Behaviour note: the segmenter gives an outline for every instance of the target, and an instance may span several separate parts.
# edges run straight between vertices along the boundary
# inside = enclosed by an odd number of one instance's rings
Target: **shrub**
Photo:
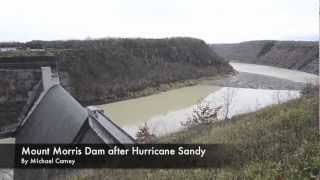
[[[200,125],[207,125],[218,121],[217,114],[218,116],[218,112],[222,109],[222,106],[217,107],[213,107],[210,103],[206,101],[199,102],[193,109],[191,118],[190,116],[186,122],[181,122],[182,125],[188,128],[194,127]]]
[[[301,94],[305,96],[318,96],[319,94],[319,83],[317,82],[313,82],[315,83],[307,83],[303,89],[302,88]]]
[[[146,122],[143,126],[139,127],[139,129],[137,133],[136,134],[136,141],[139,143],[148,143],[153,142],[156,138],[156,136],[152,133],[151,133],[150,129],[147,124]]]

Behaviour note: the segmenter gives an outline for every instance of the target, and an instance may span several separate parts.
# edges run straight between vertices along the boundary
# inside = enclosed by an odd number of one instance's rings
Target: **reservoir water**
[[[219,116],[222,119],[224,115],[226,100],[228,96],[232,96],[232,101],[229,106],[228,118],[235,115],[254,111],[273,104],[281,103],[300,96],[299,91],[293,90],[255,89],[212,86],[209,82],[208,85],[198,85],[176,89],[161,93],[149,96],[128,100],[102,105],[100,106],[110,118],[126,130],[134,137],[139,127],[147,123],[153,133],[159,136],[178,131],[183,128],[180,122],[185,122],[191,115],[193,109],[197,103],[202,100],[208,102],[214,107],[223,106],[224,109],[220,111]],[[304,83],[318,81],[319,76],[303,72],[268,66],[240,63],[236,63],[232,62],[231,64],[238,72],[247,72],[252,73],[290,80],[294,82],[302,82]]]
[[[134,137],[139,127],[146,122],[153,132],[159,136],[178,131],[182,129],[181,122],[185,121],[190,117],[195,104],[202,100],[208,101],[213,107],[224,106],[226,97],[231,94],[233,99],[229,106],[230,111],[228,115],[230,117],[239,114],[254,111],[270,105],[284,102],[288,100],[296,98],[300,96],[299,91],[289,90],[254,89],[244,88],[221,87],[213,85],[208,81],[207,84],[198,85],[176,89],[144,97],[116,102],[108,104],[99,105],[112,120],[127,131]],[[230,62],[234,69],[240,72],[246,72],[265,75],[290,80],[296,82],[301,82],[306,83],[319,81],[319,76],[303,72],[268,66]],[[6,139],[1,139],[0,143],[14,143],[16,138],[8,138]],[[219,114],[219,118],[223,118],[224,114],[223,109]]]

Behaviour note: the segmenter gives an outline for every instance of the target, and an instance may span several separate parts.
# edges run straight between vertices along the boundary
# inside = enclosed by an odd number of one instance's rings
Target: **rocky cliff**
[[[287,41],[251,41],[247,42],[233,44],[212,44],[211,48],[221,56],[228,60],[232,60],[247,63],[252,63],[257,64],[268,65],[285,68],[298,70],[311,73],[318,74],[319,72],[319,46],[318,42]]]
[[[36,86],[40,82],[41,78],[41,72],[40,68],[44,66],[50,66],[56,72],[56,57],[52,56],[20,56],[20,52],[15,56],[11,56],[5,57],[1,56],[6,53],[0,53],[0,91],[0,126],[9,122],[16,122],[18,117],[21,113],[25,105],[27,100],[32,94],[35,90]]]

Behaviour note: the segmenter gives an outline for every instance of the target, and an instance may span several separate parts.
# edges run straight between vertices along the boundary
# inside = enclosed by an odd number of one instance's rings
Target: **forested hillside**
[[[199,78],[205,76],[211,76],[229,73],[233,71],[230,65],[215,53],[211,51],[209,46],[203,41],[197,39],[185,38],[175,38],[171,39],[109,39],[105,40],[69,42],[43,42],[45,48],[66,49],[58,52],[57,54],[60,58],[59,67],[60,72],[66,72],[70,78],[71,92],[81,101],[86,103],[95,102],[107,102],[127,97],[131,97],[133,92],[139,91],[147,87],[158,87],[159,85],[183,80]]]
[[[232,67],[213,51],[210,48],[204,41],[190,38],[172,38],[170,39],[115,39],[56,41],[35,41],[24,43],[12,43],[19,46],[20,50],[8,52],[0,52],[0,64],[5,66],[9,59],[3,56],[8,56],[16,62],[26,60],[31,61],[32,57],[39,56],[47,55],[48,59],[57,59],[57,65],[62,83],[65,88],[84,105],[100,104],[109,102],[151,94],[160,89],[164,85],[170,84],[171,86],[175,83],[207,76],[223,75],[234,72]],[[1,73],[3,78],[0,80],[0,84],[10,84],[10,86],[5,86],[0,92],[0,125],[16,120],[17,116],[27,99],[34,85],[40,80],[39,66],[38,62],[38,70],[25,70],[18,63],[16,69],[11,65],[10,70],[6,70],[2,67]],[[32,51],[32,49],[39,49],[42,51]]]

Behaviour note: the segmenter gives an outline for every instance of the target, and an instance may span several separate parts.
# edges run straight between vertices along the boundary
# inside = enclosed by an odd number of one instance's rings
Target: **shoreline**
[[[122,98],[118,98],[111,100],[107,102],[99,101],[86,102],[82,102],[80,103],[86,106],[91,106],[91,105],[95,106],[99,106],[107,104],[119,102],[139,98],[146,97],[152,95],[154,95],[176,89],[194,86],[201,85],[212,85],[207,83],[216,80],[221,80],[228,77],[233,74],[228,74],[226,75],[219,75],[213,76],[203,77],[196,79],[192,79],[176,81],[168,83],[163,83],[158,86],[154,87],[154,86],[144,88],[144,89],[138,91],[132,92],[128,92],[129,96],[124,97]]]

